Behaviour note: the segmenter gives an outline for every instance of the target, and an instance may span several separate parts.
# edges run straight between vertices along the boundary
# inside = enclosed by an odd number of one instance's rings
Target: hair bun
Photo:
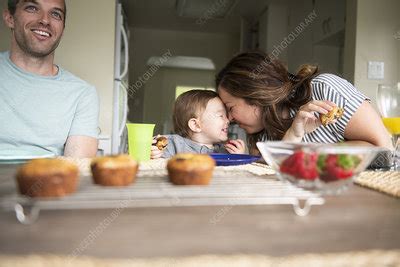
[[[311,78],[318,72],[318,67],[313,65],[307,64],[303,64],[305,65],[301,65],[298,71],[296,76],[301,80],[303,80]]]

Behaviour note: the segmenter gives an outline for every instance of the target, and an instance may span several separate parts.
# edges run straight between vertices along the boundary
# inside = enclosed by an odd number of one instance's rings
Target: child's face
[[[206,108],[200,118],[201,128],[201,132],[203,135],[204,139],[208,140],[209,143],[217,143],[226,141],[228,138],[228,131],[229,121],[227,117],[225,108],[222,102],[218,96],[208,101]]]

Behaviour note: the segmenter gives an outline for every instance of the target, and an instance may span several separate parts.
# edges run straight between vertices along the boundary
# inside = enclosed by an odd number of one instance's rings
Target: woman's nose
[[[234,121],[234,119],[231,113],[229,111],[228,115],[228,119],[230,122]]]

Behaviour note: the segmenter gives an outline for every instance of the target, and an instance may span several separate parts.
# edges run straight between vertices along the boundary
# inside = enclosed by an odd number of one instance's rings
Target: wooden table
[[[42,211],[37,222],[29,226],[20,224],[12,212],[0,211],[0,254],[17,254],[50,253],[66,255],[88,255],[102,257],[119,257],[123,258],[138,257],[183,256],[206,254],[266,254],[274,256],[308,253],[339,252],[374,249],[400,249],[400,200],[374,191],[353,185],[347,192],[339,196],[326,198],[326,203],[321,206],[314,206],[307,217],[299,217],[294,213],[291,206],[232,206],[151,208],[136,208],[126,209],[102,231],[94,234],[94,230],[111,214],[111,209],[88,210]],[[0,165],[0,197],[13,192],[14,188],[4,186],[14,179],[15,165]],[[216,215],[219,222],[209,223]]]

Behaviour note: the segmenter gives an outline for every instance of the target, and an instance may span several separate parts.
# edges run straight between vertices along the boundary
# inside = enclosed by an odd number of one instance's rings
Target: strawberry
[[[314,180],[318,177],[317,164],[318,155],[315,153],[306,153],[301,150],[296,151],[290,156],[283,161],[280,167],[280,172],[288,174],[300,179],[310,180]]]
[[[320,155],[318,162],[318,169],[321,174],[321,180],[326,181],[333,181],[343,179],[347,179],[353,176],[353,172],[356,167],[359,164],[360,160],[357,156],[341,154],[337,155],[333,154],[327,155]]]

